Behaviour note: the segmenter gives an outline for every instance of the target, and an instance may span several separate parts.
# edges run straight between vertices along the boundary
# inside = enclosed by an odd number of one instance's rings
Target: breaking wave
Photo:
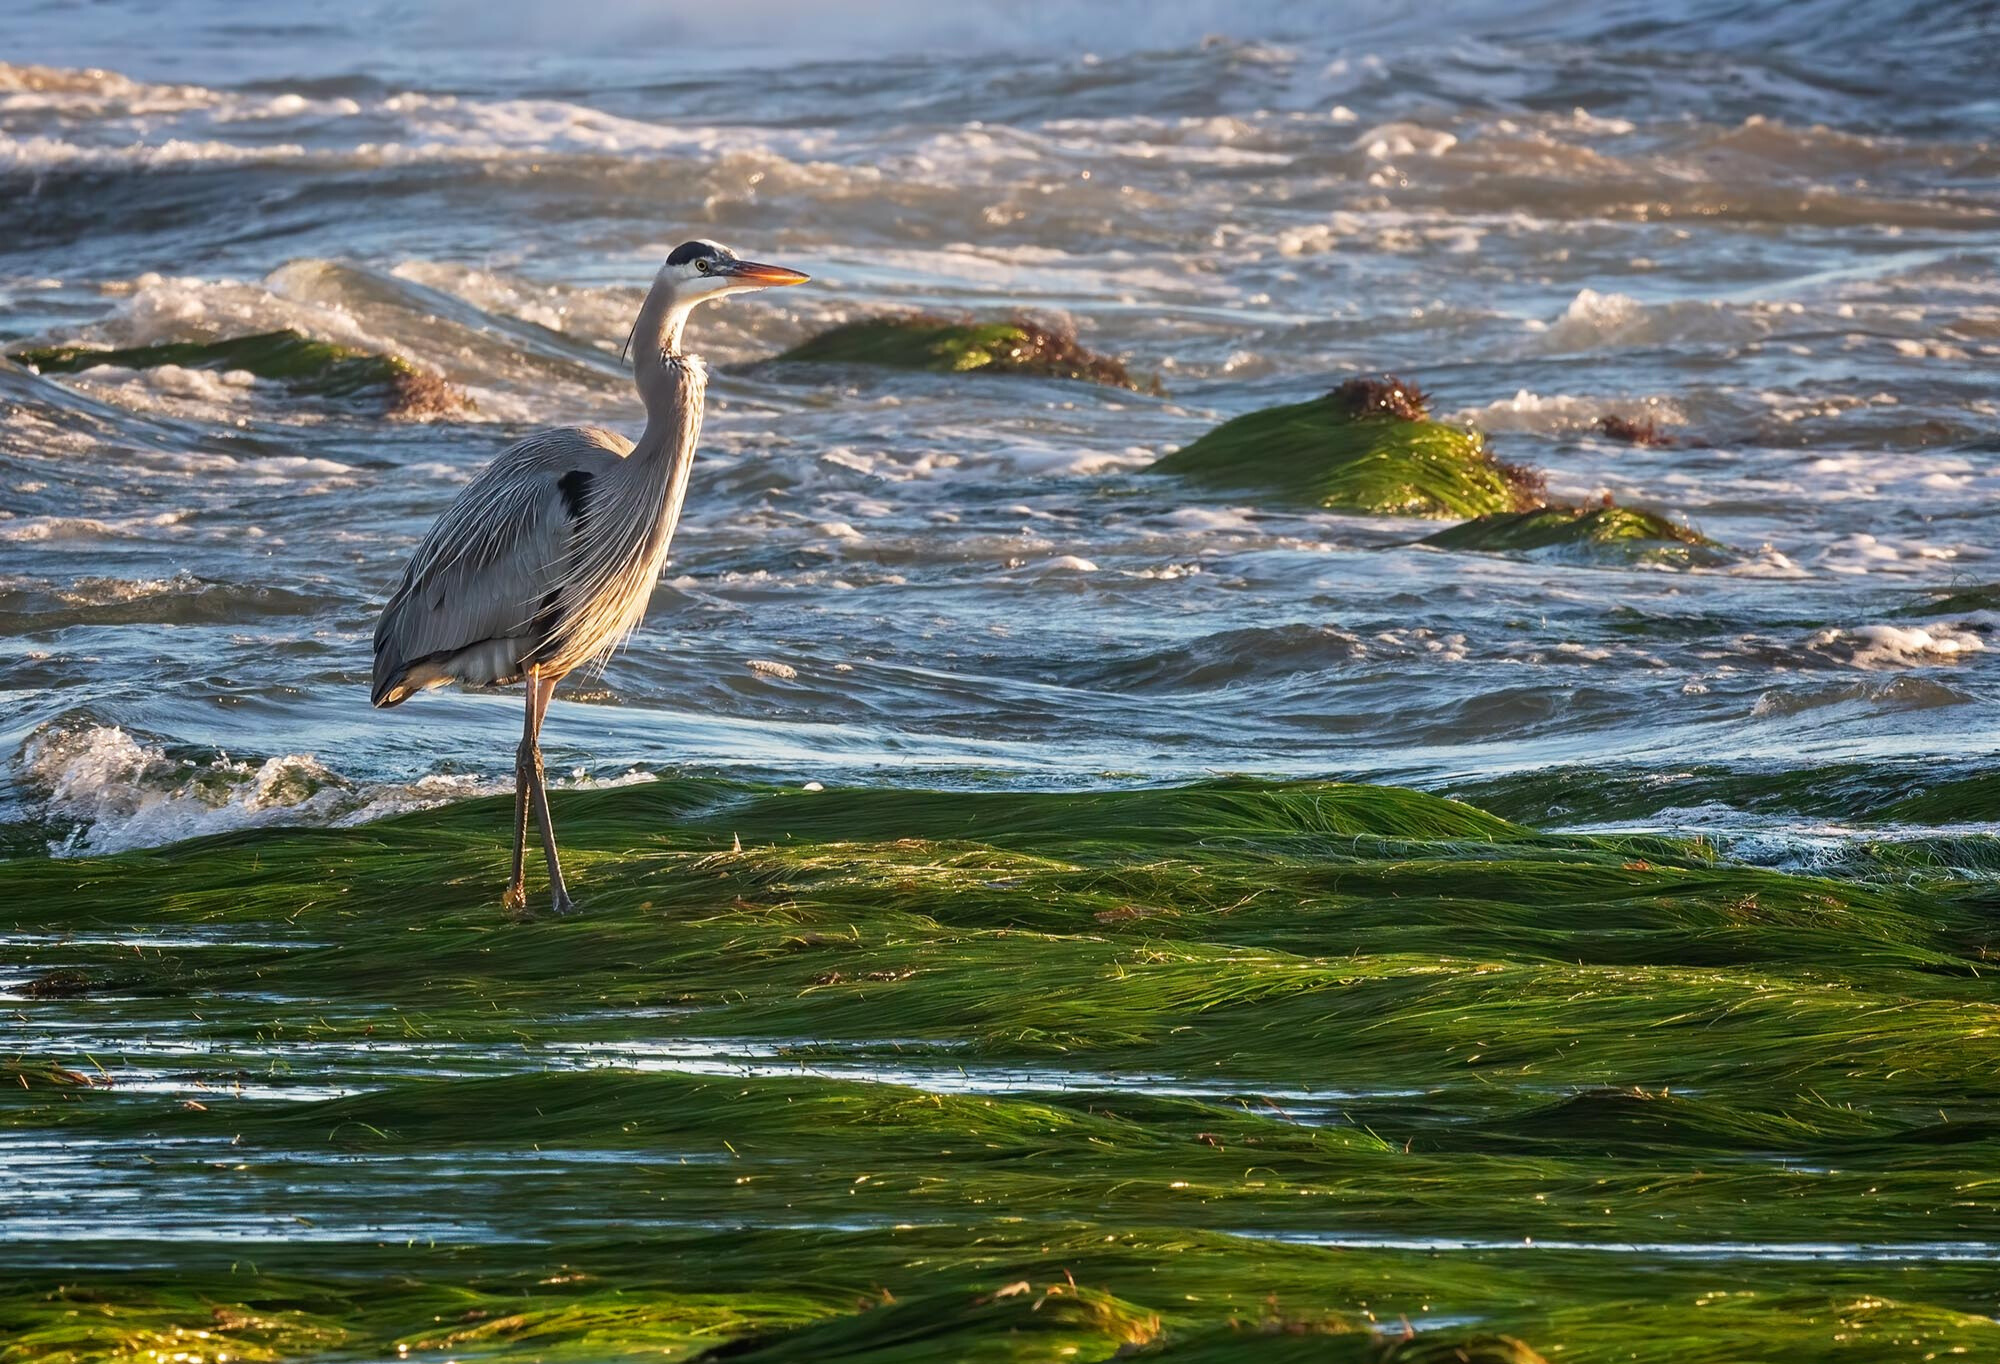
[[[245,761],[218,754],[203,758],[179,757],[116,726],[89,725],[43,731],[29,740],[20,759],[24,787],[40,796],[28,817],[50,831],[49,852],[59,856],[110,854],[195,837],[275,825],[345,826],[471,797],[511,792],[511,783],[464,774],[431,774],[403,783],[361,782],[334,771],[310,754],[289,754]],[[604,780],[581,773],[551,777],[554,786],[596,787],[654,780],[652,774],[636,770]]]

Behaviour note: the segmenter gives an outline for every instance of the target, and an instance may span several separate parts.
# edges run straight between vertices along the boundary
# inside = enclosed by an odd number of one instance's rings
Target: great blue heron
[[[643,617],[682,508],[702,419],[707,370],[698,357],[681,351],[683,329],[693,307],[728,294],[802,282],[809,277],[787,268],[743,261],[713,241],[690,241],[672,251],[654,279],[627,342],[648,421],[636,443],[599,427],[564,427],[540,431],[509,448],[475,478],[435,523],[415,552],[375,631],[372,702],[393,707],[419,691],[456,681],[473,684],[526,683],[526,719],[516,758],[515,837],[511,878],[502,903],[512,911],[525,907],[524,861],[529,807],[539,822],[555,913],[572,909],[560,867],[537,737],[551,696],[565,674],[616,649]]]

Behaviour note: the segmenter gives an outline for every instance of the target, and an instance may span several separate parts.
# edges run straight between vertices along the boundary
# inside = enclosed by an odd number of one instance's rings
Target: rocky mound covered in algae
[[[107,366],[141,371],[166,366],[247,372],[259,378],[282,382],[293,393],[335,400],[367,399],[381,402],[390,415],[412,418],[452,415],[471,409],[471,401],[463,392],[440,377],[399,356],[372,353],[312,338],[291,329],[204,342],[174,342],[122,349],[100,349],[78,346],[27,347],[10,352],[8,357],[43,374],[70,373]]]
[[[1351,378],[1320,399],[1246,413],[1150,465],[1149,472],[1177,475],[1216,488],[1261,491],[1281,501],[1370,514],[1472,519],[1427,537],[1421,542],[1446,549],[1495,552],[1563,550],[1581,557],[1690,566],[1723,563],[1734,555],[1727,547],[1654,513],[1609,505],[1589,507],[1547,502],[1540,472],[1496,459],[1479,430],[1432,421],[1427,397],[1417,386],[1394,376]]]
[[[1239,782],[1093,793],[808,792],[679,779],[555,797],[583,913],[510,924],[497,911],[507,811],[485,800],[351,829],[258,831],[112,858],[0,862],[9,1023],[0,1123],[12,1173],[0,1333],[5,1362],[429,1357],[484,1360],[1351,1361],[1362,1364],[2000,1357],[1990,1263],[2000,1252],[2000,1015],[1990,970],[2000,933],[1991,881],[1821,880],[1720,863],[1701,842],[1543,834],[1467,805],[1387,787]]]
[[[1382,515],[1465,517],[1527,509],[1541,504],[1541,480],[1533,471],[1495,459],[1478,430],[1431,421],[1424,395],[1413,385],[1388,377],[1350,379],[1322,398],[1248,413],[1227,422],[1151,465],[1150,472],[1178,475],[1217,488],[1261,490],[1283,501]]]
[[[864,318],[836,326],[779,355],[776,362],[859,364],[938,373],[999,373],[1086,381],[1136,391],[1159,392],[1157,380],[1137,381],[1120,360],[1088,351],[1071,333],[1030,318],[983,322],[956,321],[931,314]]]
[[[1733,552],[1698,532],[1652,512],[1609,504],[1593,507],[1551,504],[1525,511],[1487,515],[1431,534],[1419,542],[1446,549],[1488,552],[1567,552],[1599,558],[1610,552],[1630,562],[1709,566],[1730,561]]]

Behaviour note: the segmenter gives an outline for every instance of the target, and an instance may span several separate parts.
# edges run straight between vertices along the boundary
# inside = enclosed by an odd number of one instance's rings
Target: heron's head
[[[670,253],[660,272],[662,279],[673,281],[675,297],[693,303],[710,301],[730,294],[805,282],[810,277],[800,272],[784,267],[741,260],[728,248],[712,241],[697,239],[678,246]]]

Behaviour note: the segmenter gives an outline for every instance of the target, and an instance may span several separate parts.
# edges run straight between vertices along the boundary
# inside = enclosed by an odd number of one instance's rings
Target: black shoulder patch
[[[673,250],[667,259],[666,264],[675,266],[682,265],[699,258],[714,258],[718,254],[713,244],[698,240],[684,243]]]
[[[593,474],[585,470],[572,470],[558,479],[558,488],[562,497],[566,516],[571,522],[580,519],[584,513]]]
[[[544,595],[530,624],[528,637],[532,642],[526,661],[533,662],[547,661],[541,657],[552,641],[561,621],[561,589],[553,589]]]

